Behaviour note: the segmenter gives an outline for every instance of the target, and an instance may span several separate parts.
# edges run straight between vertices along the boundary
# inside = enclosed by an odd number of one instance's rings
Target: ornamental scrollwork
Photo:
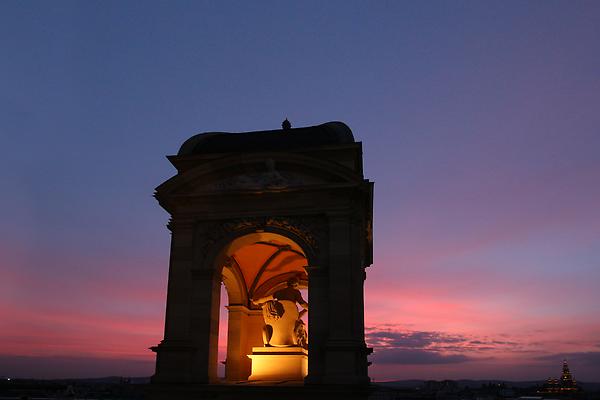
[[[216,221],[207,221],[198,223],[196,240],[198,253],[198,261],[203,260],[206,255],[218,245],[228,238],[234,238],[236,232],[249,232],[253,231],[258,232],[266,230],[268,228],[277,228],[281,230],[289,232],[303,241],[311,247],[312,251],[318,254],[320,245],[326,238],[326,224],[325,217],[311,216],[270,217],[240,218]]]

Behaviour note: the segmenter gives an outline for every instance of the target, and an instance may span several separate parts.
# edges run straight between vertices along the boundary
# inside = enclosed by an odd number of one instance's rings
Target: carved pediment
[[[276,162],[270,158],[258,162],[238,164],[230,166],[209,174],[197,176],[187,181],[185,185],[181,186],[175,191],[180,194],[193,194],[253,191],[277,191],[296,188],[343,182],[340,178],[332,174],[323,173],[323,171],[304,167],[300,169],[284,162]]]
[[[303,174],[298,174],[287,172],[272,171],[270,172],[248,173],[231,176],[196,187],[196,191],[201,192],[216,192],[239,191],[259,191],[278,190],[327,183],[324,180]]]

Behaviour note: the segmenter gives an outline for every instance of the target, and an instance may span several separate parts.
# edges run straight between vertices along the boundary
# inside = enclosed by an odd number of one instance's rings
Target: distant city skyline
[[[0,163],[0,376],[47,378],[152,375],[155,364],[150,347],[162,340],[170,238],[166,225],[168,217],[152,197],[154,188],[176,172],[164,155],[175,154],[185,139],[201,131],[247,131],[279,128],[285,117],[297,128],[337,120],[345,122],[363,144],[365,176],[375,182],[374,227],[374,265],[366,271],[365,308],[368,343],[375,348],[369,375],[376,380],[429,379],[470,379],[544,380],[554,375],[565,357],[578,381],[595,381],[600,375],[600,265],[600,112],[600,23],[600,3],[591,1],[383,2],[332,1],[237,3],[197,2],[37,2],[7,1],[0,3],[0,41],[4,54],[0,79],[0,131],[3,153]]]

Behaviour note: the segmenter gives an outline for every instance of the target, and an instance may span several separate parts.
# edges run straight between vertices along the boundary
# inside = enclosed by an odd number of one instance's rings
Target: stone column
[[[242,381],[247,380],[251,373],[251,361],[248,355],[252,353],[252,347],[263,345],[262,336],[262,329],[264,322],[261,310],[252,310],[243,305],[231,305],[227,307],[228,309],[228,325],[227,348],[227,355],[225,372],[227,381]]]

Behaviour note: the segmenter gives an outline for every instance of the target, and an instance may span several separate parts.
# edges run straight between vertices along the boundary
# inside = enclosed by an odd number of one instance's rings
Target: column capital
[[[230,312],[241,312],[246,314],[247,315],[262,315],[262,310],[260,309],[252,309],[244,305],[232,304],[234,305],[229,305],[225,306],[228,310]]]
[[[193,218],[185,217],[172,216],[167,224],[167,228],[172,232],[179,230],[193,230],[196,222]]]

